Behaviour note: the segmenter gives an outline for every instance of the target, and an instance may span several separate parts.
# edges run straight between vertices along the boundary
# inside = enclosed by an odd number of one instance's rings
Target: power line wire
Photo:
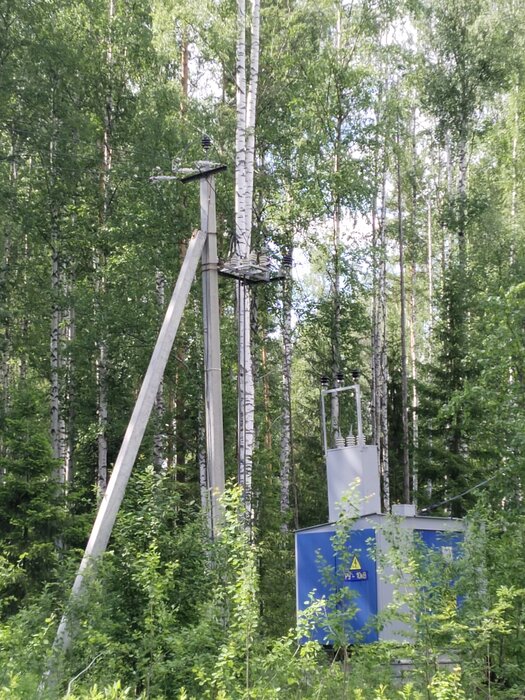
[[[418,511],[418,514],[422,514],[436,509],[442,506],[457,500],[492,481],[503,473],[503,469],[500,469],[494,474],[492,476],[473,486],[463,492],[441,502],[426,507]]]

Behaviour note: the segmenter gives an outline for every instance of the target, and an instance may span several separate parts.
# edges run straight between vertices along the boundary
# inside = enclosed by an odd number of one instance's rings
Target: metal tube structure
[[[204,329],[205,397],[207,473],[212,538],[216,536],[221,520],[219,497],[225,489],[222,395],[220,337],[219,324],[218,273],[216,218],[214,176],[210,174],[200,179],[201,230],[206,234],[206,241],[202,254],[203,321]]]
[[[326,459],[328,447],[326,425],[326,418],[325,399],[325,395],[329,392],[321,390],[320,396],[321,412],[322,428],[323,442],[325,458]]]
[[[206,230],[193,232],[159,335],[116,461],[104,496],[100,504],[94,525],[72,588],[71,597],[75,598],[82,590],[85,571],[92,561],[99,557],[106,549],[148,421],[173,344],[201,255],[207,241]],[[71,642],[67,616],[65,613],[60,623],[55,640],[55,647],[67,650]]]
[[[361,400],[361,393],[360,386],[357,382],[354,386],[355,390],[355,394],[357,417],[357,444],[362,447],[365,443],[363,431],[362,413]]]
[[[360,446],[364,446],[365,442],[362,417],[361,394],[360,384],[356,382],[355,384],[349,386],[330,389],[325,389],[321,390],[321,413],[323,425],[323,437],[325,456],[329,445],[328,444],[326,430],[325,396],[338,396],[338,394],[349,391],[353,391],[355,395],[357,422],[357,444]]]

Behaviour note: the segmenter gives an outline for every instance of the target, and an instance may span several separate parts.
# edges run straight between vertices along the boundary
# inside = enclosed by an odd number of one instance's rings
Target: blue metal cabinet
[[[376,538],[374,529],[365,529],[349,532],[343,551],[335,551],[334,544],[335,529],[328,529],[321,531],[305,531],[297,533],[296,542],[297,586],[297,609],[302,612],[309,607],[309,598],[312,593],[315,600],[326,600],[325,615],[316,615],[312,638],[326,645],[333,644],[336,635],[330,623],[335,622],[349,644],[359,640],[368,643],[378,640],[377,631],[373,625],[377,609],[377,577],[375,557]]]

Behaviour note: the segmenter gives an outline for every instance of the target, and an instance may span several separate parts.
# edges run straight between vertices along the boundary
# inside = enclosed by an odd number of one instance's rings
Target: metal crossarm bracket
[[[227,168],[227,166],[223,164],[210,164],[210,167],[206,167],[202,169],[199,168],[199,163],[197,163],[197,169],[191,173],[180,178],[178,178],[182,183],[186,183],[212,175],[219,172],[225,171]]]

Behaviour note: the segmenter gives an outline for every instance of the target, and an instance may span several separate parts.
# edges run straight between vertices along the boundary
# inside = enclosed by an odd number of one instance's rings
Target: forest
[[[525,153],[525,4],[515,0],[0,0],[0,700],[193,700],[282,699],[417,700],[522,700],[525,696]],[[331,647],[313,638],[319,605],[297,619],[294,532],[328,522],[327,479],[319,405],[320,387],[351,383],[359,370],[366,443],[377,446],[383,514],[396,504],[414,504],[419,514],[463,519],[465,535],[460,558],[443,563],[396,537],[396,519],[386,516],[396,565],[409,573],[411,585],[395,580],[397,605],[377,616],[377,629],[393,617],[411,620],[410,641],[367,643],[347,630],[356,606],[337,597],[327,603]],[[197,271],[107,549],[86,571],[81,595],[69,595],[89,536],[110,479],[172,292],[201,216],[198,182],[183,183],[180,175],[204,160],[226,166],[214,178],[219,266],[250,262],[269,270],[265,284],[219,275],[219,297],[225,478],[220,527],[210,533],[202,289],[201,272]],[[72,643],[62,650],[57,629],[67,618]],[[343,516],[334,546],[351,523]]]

